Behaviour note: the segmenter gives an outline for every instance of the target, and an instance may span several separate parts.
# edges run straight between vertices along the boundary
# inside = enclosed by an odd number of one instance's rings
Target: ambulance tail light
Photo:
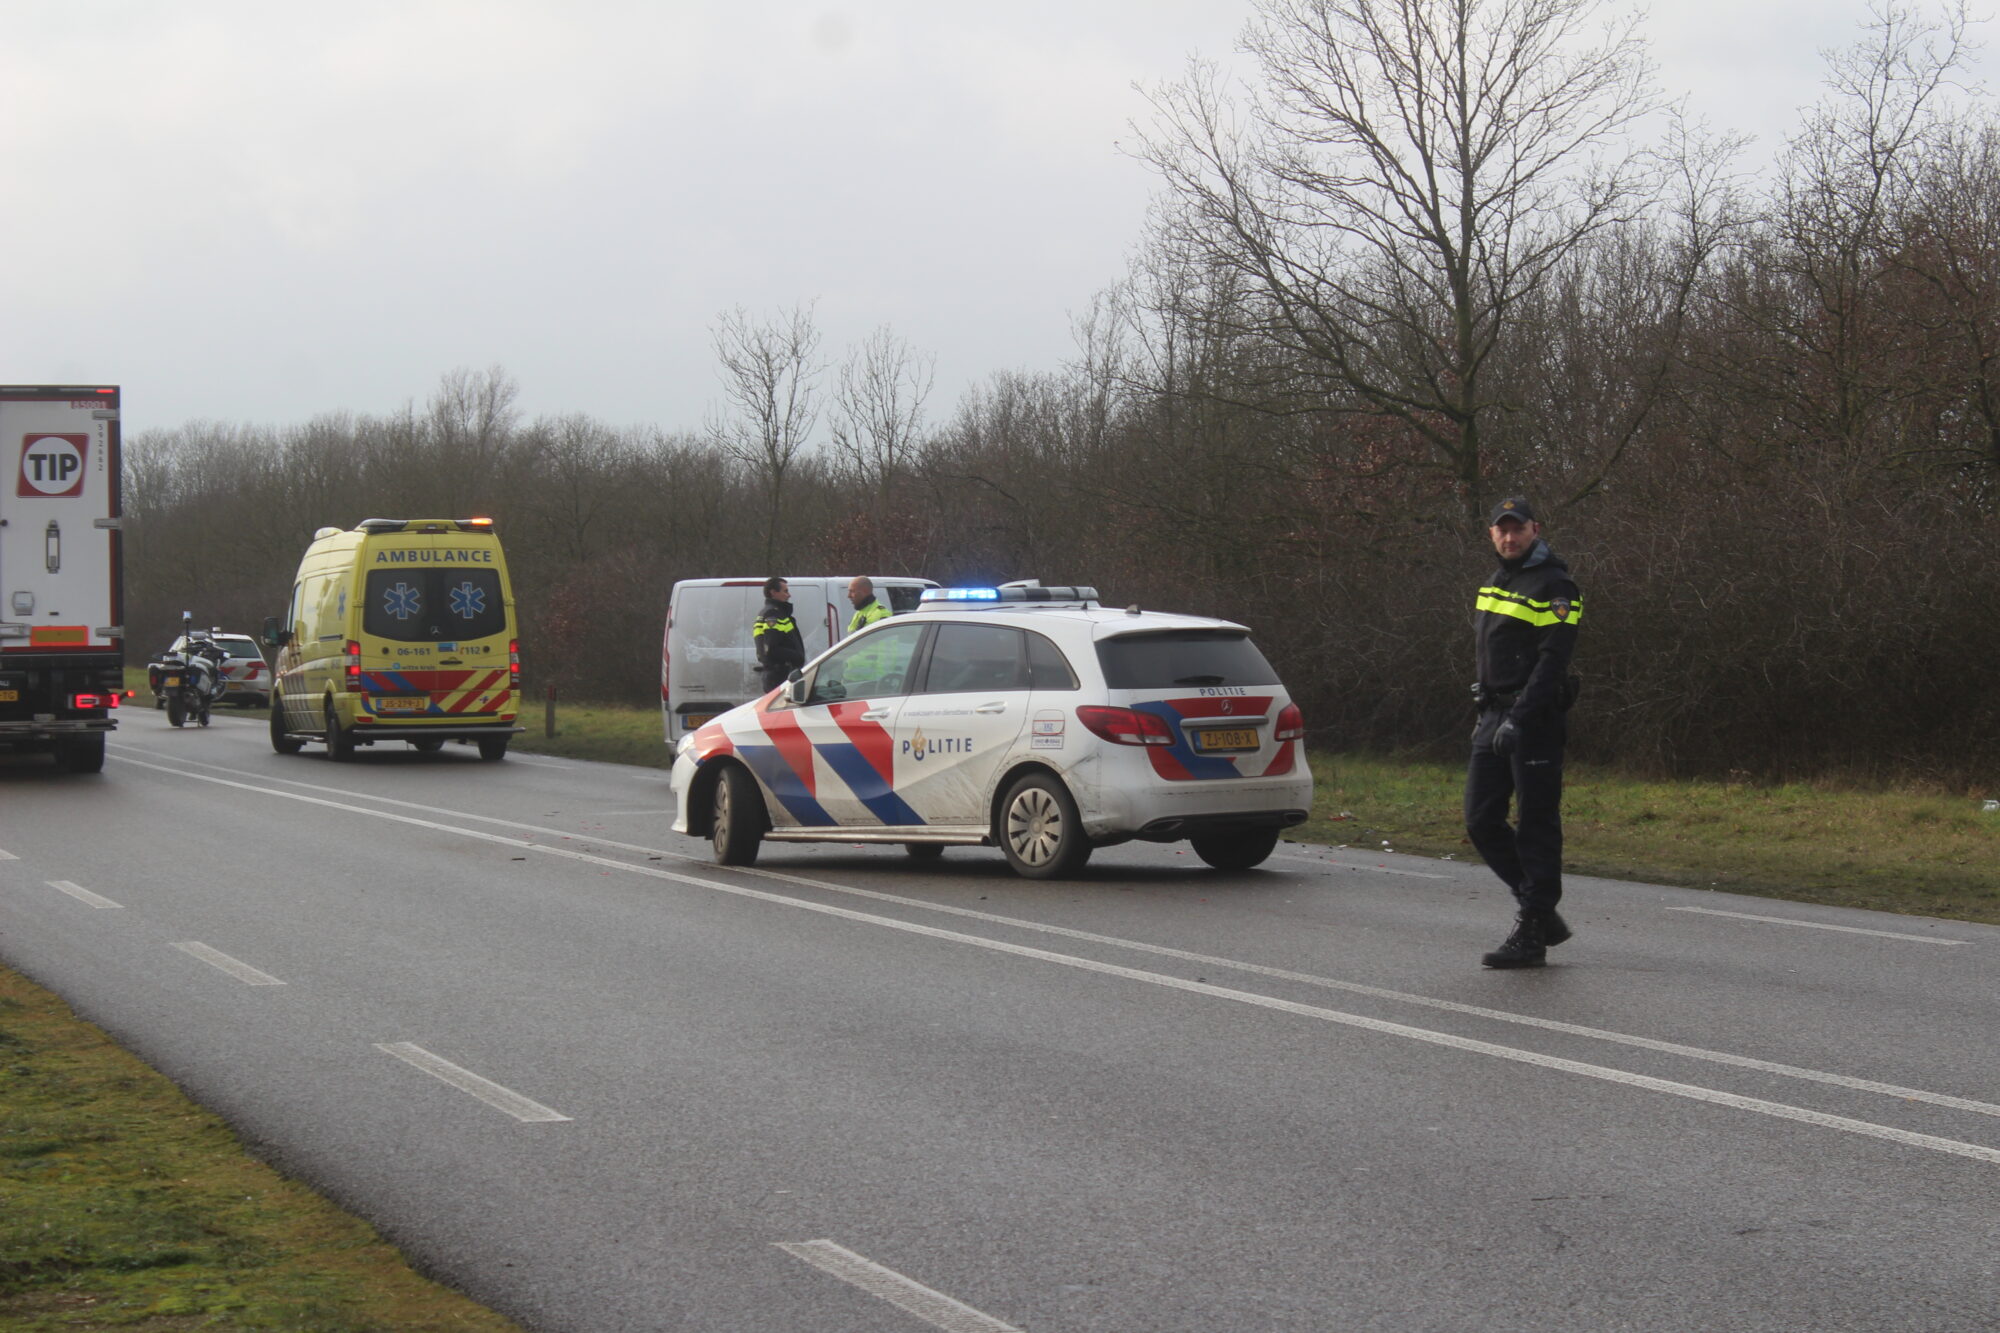
[[[345,687],[349,692],[358,692],[362,690],[361,648],[358,641],[348,640],[344,646],[344,664]]]
[[[518,640],[510,640],[508,652],[509,662],[509,688],[518,691],[520,687],[520,665]]]
[[[1129,745],[1172,745],[1175,739],[1166,721],[1156,714],[1127,708],[1093,705],[1083,705],[1076,709],[1078,718],[1094,735],[1116,744]]]
[[[1302,712],[1296,704],[1288,703],[1278,714],[1274,731],[1274,739],[1280,742],[1303,739],[1305,733]]]

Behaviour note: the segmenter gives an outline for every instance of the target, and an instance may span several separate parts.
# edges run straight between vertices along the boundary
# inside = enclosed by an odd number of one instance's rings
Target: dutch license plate
[[[182,682],[181,678],[177,676],[165,676],[161,678],[163,686],[169,688],[174,688],[180,686]]]
[[[1193,733],[1194,749],[1199,753],[1234,752],[1256,750],[1260,744],[1258,734],[1255,729],[1220,729],[1212,728]]]
[[[712,721],[716,714],[685,714],[683,718],[685,729],[692,731]]]
[[[429,703],[428,698],[423,696],[410,696],[406,697],[382,697],[374,701],[377,713],[405,712],[420,713],[427,710]]]
[[[19,691],[15,689],[0,689],[0,702],[17,702],[19,699]]]

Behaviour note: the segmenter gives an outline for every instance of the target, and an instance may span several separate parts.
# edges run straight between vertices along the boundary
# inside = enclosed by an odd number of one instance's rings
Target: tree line
[[[1707,132],[1658,101],[1636,29],[1595,27],[1595,0],[1259,0],[1244,41],[1257,73],[1240,86],[1202,65],[1158,89],[1135,151],[1162,183],[1131,273],[1076,320],[1076,356],[1051,371],[997,373],[942,411],[931,402],[932,360],[885,328],[835,359],[824,350],[812,307],[722,314],[712,329],[724,405],[692,429],[616,429],[583,414],[523,420],[506,370],[452,370],[422,406],[273,427],[209,423],[135,434],[127,455],[129,624],[135,650],[165,641],[184,606],[205,622],[252,628],[280,607],[311,531],[377,516],[495,516],[516,578],[527,677],[576,698],[651,703],[667,594],[675,578],[791,572],[918,574],[949,582],[1027,577],[1096,584],[1108,602],[1229,616],[1250,625],[1304,707],[1316,744],[1430,754],[1457,752],[1469,727],[1471,592],[1492,565],[1482,515],[1500,495],[1530,494],[1584,590],[1576,753],[1653,772],[1991,780],[2000,712],[2000,116],[1963,82],[1964,13],[1885,6],[1827,66],[1827,89],[1762,175],[1742,171],[1743,143]]]

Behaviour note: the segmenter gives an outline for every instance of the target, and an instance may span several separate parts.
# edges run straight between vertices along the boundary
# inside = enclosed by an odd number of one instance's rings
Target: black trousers
[[[797,669],[799,664],[786,664],[774,666],[761,666],[757,668],[765,692],[785,686],[791,672]]]
[[[1474,732],[1464,800],[1466,827],[1472,843],[1490,868],[1510,889],[1523,913],[1537,914],[1553,910],[1562,896],[1561,865],[1563,835],[1560,808],[1567,726],[1560,712],[1521,727],[1517,746],[1510,756],[1495,755],[1491,747],[1492,734],[1506,714],[1501,710],[1482,711]],[[1518,807],[1514,824],[1508,823],[1510,801]]]

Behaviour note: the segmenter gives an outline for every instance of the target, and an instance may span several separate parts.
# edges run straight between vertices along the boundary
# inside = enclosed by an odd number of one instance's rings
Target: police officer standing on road
[[[1516,897],[1518,912],[1514,930],[1499,948],[1482,956],[1483,965],[1493,968],[1536,967],[1545,963],[1546,949],[1570,938],[1571,933],[1556,909],[1561,893],[1562,834],[1560,812],[1567,712],[1576,692],[1569,670],[1582,609],[1580,594],[1565,564],[1540,537],[1541,526],[1526,498],[1500,502],[1489,518],[1489,536],[1501,562],[1477,596],[1474,618],[1478,677],[1474,689],[1478,712],[1465,793],[1465,821],[1473,846]],[[1507,822],[1510,798],[1518,805],[1514,826]]]
[[[766,602],[753,623],[752,632],[761,679],[765,690],[780,688],[785,684],[791,672],[803,666],[805,659],[803,641],[795,620],[787,581],[781,577],[772,577],[763,584]]]
[[[847,595],[855,610],[845,632],[852,634],[877,621],[888,617],[892,612],[875,598],[873,581],[866,576],[857,576],[848,584]]]

